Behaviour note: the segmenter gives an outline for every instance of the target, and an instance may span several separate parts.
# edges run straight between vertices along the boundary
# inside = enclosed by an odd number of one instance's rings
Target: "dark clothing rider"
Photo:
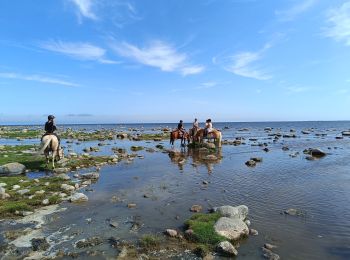
[[[183,121],[181,119],[180,121],[177,128],[181,135],[184,135],[185,134],[185,130],[183,125]]]
[[[55,126],[54,119],[55,117],[53,115],[49,115],[48,117],[48,121],[45,124],[45,133],[42,137],[46,136],[47,135],[55,135],[57,138],[59,143],[60,143],[60,139],[58,135],[55,133],[54,133],[57,129],[56,124]]]

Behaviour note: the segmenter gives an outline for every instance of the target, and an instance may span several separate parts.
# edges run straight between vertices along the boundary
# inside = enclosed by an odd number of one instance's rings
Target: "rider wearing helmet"
[[[55,135],[57,138],[59,143],[60,143],[60,139],[58,135],[55,133],[54,133],[57,129],[56,124],[55,126],[54,119],[55,117],[53,115],[49,115],[48,118],[48,120],[45,124],[45,135],[44,133],[43,137],[47,135]]]
[[[178,123],[177,129],[181,135],[184,135],[185,134],[185,130],[183,124],[183,120],[180,120],[179,125]]]

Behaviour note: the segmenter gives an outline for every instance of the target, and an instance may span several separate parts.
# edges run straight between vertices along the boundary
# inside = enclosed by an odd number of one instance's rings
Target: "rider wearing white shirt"
[[[212,119],[207,119],[206,122],[205,129],[205,133],[206,137],[211,131],[212,133],[213,127],[211,120]]]

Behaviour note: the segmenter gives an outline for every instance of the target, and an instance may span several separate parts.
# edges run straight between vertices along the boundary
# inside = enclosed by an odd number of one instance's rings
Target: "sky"
[[[44,123],[48,114],[56,115],[56,123],[112,123],[192,121],[196,116],[201,122],[210,117],[213,121],[288,121],[321,120],[350,120],[350,1],[328,0],[166,0],[58,0],[51,1],[23,0],[0,1],[0,124],[19,124]]]

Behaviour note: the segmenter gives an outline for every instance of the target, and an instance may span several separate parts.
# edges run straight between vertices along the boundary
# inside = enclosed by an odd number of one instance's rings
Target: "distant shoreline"
[[[316,122],[314,123],[321,122],[349,122],[350,124],[350,120],[312,120],[310,121],[306,120],[302,120],[300,121],[233,121],[215,122],[215,124],[233,124],[231,123],[240,124],[262,123],[267,123],[265,124],[272,123],[311,123]],[[61,124],[59,123],[56,125],[61,126],[74,126],[95,125],[147,125],[165,125],[169,124],[171,125],[179,123],[177,122],[149,122],[145,123],[141,122],[133,123],[63,123]],[[0,127],[13,126],[40,126],[44,124],[44,120],[43,123],[39,123],[17,124],[0,124]],[[185,122],[185,124],[190,124],[193,122]]]

